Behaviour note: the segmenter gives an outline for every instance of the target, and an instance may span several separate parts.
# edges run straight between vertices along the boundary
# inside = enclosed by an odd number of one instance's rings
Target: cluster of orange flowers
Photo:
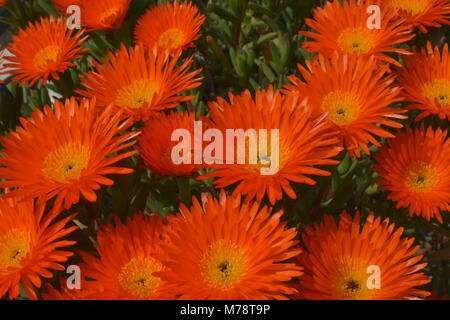
[[[285,195],[297,198],[291,183],[315,184],[314,176],[330,175],[320,166],[338,164],[334,157],[345,150],[354,159],[370,153],[370,145],[379,146],[374,169],[380,176],[379,184],[391,193],[389,198],[415,215],[442,222],[441,212],[450,210],[450,143],[447,131],[422,125],[415,128],[400,129],[409,109],[422,110],[416,121],[432,116],[450,120],[450,61],[448,46],[411,51],[404,46],[418,32],[450,23],[450,1],[438,0],[343,0],[335,0],[316,8],[312,19],[305,19],[312,32],[300,32],[310,40],[301,44],[306,51],[316,53],[316,57],[299,68],[301,78],[291,75],[290,84],[279,90],[257,91],[253,98],[249,91],[210,103],[207,126],[223,131],[229,128],[280,129],[280,170],[274,175],[260,175],[261,162],[250,165],[218,165],[197,179],[213,179],[217,189],[236,185],[232,196],[221,190],[219,200],[205,194],[190,207],[180,204],[179,213],[164,218],[137,213],[123,222],[105,223],[97,233],[97,255],[82,252],[82,285],[80,290],[69,290],[61,278],[61,291],[48,285],[42,296],[47,299],[273,299],[299,298],[320,299],[400,299],[425,297],[430,294],[418,287],[431,281],[422,271],[425,266],[414,240],[403,236],[403,229],[372,214],[361,224],[359,213],[343,213],[338,223],[329,215],[322,223],[309,227],[300,235],[295,228],[287,229],[281,213],[260,205],[266,196],[273,206]],[[81,77],[80,98],[68,97],[33,113],[29,119],[21,119],[16,131],[1,139],[3,148],[0,164],[0,186],[6,193],[0,197],[0,296],[19,297],[21,285],[29,298],[39,298],[34,289],[42,287],[42,278],[51,278],[54,270],[65,270],[63,265],[73,253],[74,242],[63,239],[78,227],[70,226],[73,215],[64,217],[63,213],[83,198],[91,202],[97,201],[96,190],[115,183],[108,175],[132,173],[133,168],[120,167],[121,160],[139,155],[151,170],[163,176],[191,176],[206,167],[202,165],[175,165],[170,161],[171,133],[178,128],[192,129],[195,113],[173,111],[183,102],[193,100],[188,91],[201,85],[200,70],[192,70],[193,58],[183,58],[184,48],[193,47],[205,18],[193,4],[175,2],[150,8],[138,21],[134,31],[135,44],[110,53],[104,60],[93,62],[92,69]],[[11,80],[32,86],[40,80],[44,84],[74,66],[82,54],[89,54],[83,44],[91,30],[113,30],[122,26],[131,0],[54,0],[61,10],[72,4],[80,5],[83,30],[68,30],[65,18],[43,18],[19,31],[7,48],[11,55],[5,58]],[[372,264],[380,267],[382,278],[381,288],[372,291],[366,287],[367,269]],[[381,29],[367,28],[367,7],[374,4],[381,8]],[[395,106],[404,101],[413,103],[405,109]],[[142,131],[133,125],[138,121],[146,122]],[[393,53],[403,55],[403,65],[395,59]],[[399,129],[393,135],[387,128]]]

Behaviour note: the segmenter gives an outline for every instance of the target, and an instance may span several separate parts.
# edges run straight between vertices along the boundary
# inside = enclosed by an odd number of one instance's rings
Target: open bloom
[[[95,102],[86,100],[79,103],[73,98],[66,100],[65,104],[55,100],[54,111],[49,106],[45,106],[43,112],[36,108],[30,119],[21,119],[21,126],[17,127],[17,132],[12,132],[6,137],[2,139],[4,149],[0,158],[0,176],[7,181],[0,181],[0,187],[17,188],[8,194],[32,198],[37,197],[47,200],[56,197],[55,208],[63,203],[66,209],[79,201],[80,193],[89,201],[95,201],[97,197],[94,191],[100,188],[100,185],[112,185],[114,181],[104,175],[111,174],[124,174],[132,172],[133,169],[111,166],[122,159],[132,156],[137,151],[119,152],[134,144],[135,132],[120,134],[133,124],[131,120],[121,121],[121,114],[113,112],[112,108],[107,108],[97,115],[95,108]]]
[[[158,216],[145,216],[141,213],[137,213],[132,219],[128,218],[124,225],[117,218],[115,226],[107,224],[99,231],[97,237],[98,245],[97,249],[98,257],[88,254],[82,254],[84,263],[81,267],[86,278],[85,287],[87,291],[95,289],[93,293],[88,294],[88,299],[110,299],[114,300],[133,299],[147,299],[151,300],[160,299],[171,299],[175,297],[172,291],[165,290],[165,282],[154,273],[162,271],[164,267],[159,260],[154,258],[154,255],[161,252],[160,245],[165,241],[163,220]]]
[[[60,78],[58,73],[62,73],[71,67],[76,65],[72,61],[81,57],[80,53],[89,50],[79,46],[87,37],[83,37],[83,31],[68,30],[65,19],[62,18],[56,19],[52,16],[49,18],[42,18],[33,24],[31,21],[25,29],[20,29],[18,34],[12,37],[12,43],[7,47],[12,55],[7,57],[5,67],[14,68],[6,72],[14,75],[12,81],[20,81],[21,86],[28,82],[33,86],[38,80],[42,79],[44,86],[51,77],[57,80]]]
[[[178,130],[183,129],[187,130],[192,138],[190,143],[192,152],[185,156],[192,156],[195,145],[194,124],[195,120],[195,113],[179,113],[173,112],[168,115],[160,113],[152,117],[145,123],[145,127],[138,139],[139,143],[138,149],[147,167],[151,170],[158,173],[163,176],[188,176],[193,174],[200,169],[199,165],[192,164],[179,163],[173,153],[174,148],[177,143],[172,140],[173,135]],[[201,141],[196,142],[201,144]]]
[[[351,156],[360,157],[360,148],[367,154],[371,153],[367,144],[371,143],[381,146],[374,136],[387,137],[394,137],[391,133],[383,129],[380,125],[398,128],[402,128],[401,124],[391,119],[404,119],[408,117],[399,114],[405,111],[388,106],[402,100],[399,95],[400,88],[392,86],[394,75],[386,72],[387,68],[381,68],[373,57],[363,57],[335,54],[329,60],[320,54],[317,61],[306,61],[307,68],[300,65],[298,66],[304,81],[294,76],[288,77],[293,84],[285,86],[285,93],[298,93],[303,97],[308,98],[308,102],[314,115],[326,114],[326,119],[335,126],[340,133],[340,138]]]
[[[201,205],[194,197],[193,206],[189,209],[182,205],[180,209],[181,214],[168,217],[170,228],[167,232],[168,241],[162,245],[162,253],[157,256],[166,268],[159,274],[170,284],[168,290],[183,299],[203,300],[232,299],[286,299],[286,295],[296,293],[288,281],[302,274],[301,269],[289,260],[302,252],[297,246],[295,229],[285,229],[286,223],[280,221],[282,211],[271,215],[271,210],[267,207],[260,208],[260,203],[241,202],[240,197],[226,197],[222,191],[220,201],[205,196]]]
[[[191,43],[200,37],[199,31],[205,20],[204,16],[198,12],[198,8],[189,2],[180,4],[175,1],[174,3],[168,2],[164,4],[148,9],[146,13],[138,20],[135,30],[135,37],[137,42],[141,42],[145,45],[151,47],[155,46],[172,51],[186,48],[193,45]]]
[[[188,58],[178,66],[177,65],[181,52],[170,56],[157,50],[145,48],[142,45],[127,49],[123,44],[116,54],[109,53],[109,60],[104,59],[102,64],[94,61],[95,71],[88,72],[81,80],[85,90],[77,90],[82,95],[89,97],[96,97],[98,106],[105,107],[112,104],[116,110],[122,110],[125,116],[132,116],[137,120],[142,119],[146,120],[151,114],[169,108],[175,108],[179,102],[192,100],[193,96],[176,96],[180,93],[198,87],[202,78],[196,78],[201,70],[189,72],[192,62],[192,58]]]
[[[427,33],[427,27],[439,27],[450,24],[450,8],[448,0],[384,0],[383,3],[387,8],[396,9],[399,18],[405,20],[405,23],[410,24],[417,28],[424,33]]]
[[[306,107],[295,94],[288,96],[283,95],[269,87],[268,91],[257,91],[254,100],[248,90],[239,96],[229,95],[230,103],[219,97],[216,102],[210,104],[211,122],[208,126],[219,131],[226,141],[226,146],[212,152],[210,157],[206,151],[204,157],[215,159],[210,167],[219,169],[203,175],[198,179],[218,178],[214,183],[220,188],[238,183],[233,195],[245,194],[251,199],[255,197],[260,201],[266,193],[271,203],[282,198],[283,190],[290,198],[296,198],[296,194],[289,182],[303,183],[311,185],[317,183],[307,175],[327,176],[329,172],[313,166],[338,164],[338,161],[330,159],[338,154],[342,149],[338,144],[337,131],[333,130],[323,116],[316,117],[311,115],[311,109]],[[229,130],[241,129],[242,133],[236,132],[230,136]],[[238,143],[230,143],[230,138]]]
[[[403,87],[402,95],[404,96],[405,100],[414,103],[406,108],[411,109],[418,109],[423,111],[415,120],[418,121],[430,115],[437,115],[442,119],[446,118],[450,120],[450,60],[448,44],[445,45],[441,53],[438,47],[432,48],[431,44],[427,43],[427,50],[423,49],[412,56],[404,59],[405,66],[398,69],[398,78],[400,86]]]
[[[337,225],[332,216],[326,215],[324,222],[312,227],[308,226],[302,235],[305,250],[299,257],[299,264],[304,267],[305,274],[300,280],[299,287],[300,297],[309,299],[328,300],[388,300],[411,299],[428,296],[429,292],[416,288],[431,281],[424,273],[419,271],[426,267],[427,263],[421,262],[423,255],[415,255],[420,246],[413,246],[415,238],[402,238],[403,228],[397,228],[386,219],[382,221],[371,213],[361,227],[359,213],[352,217],[344,211]]]
[[[388,140],[388,144],[379,150],[375,158],[377,163],[373,169],[382,177],[378,183],[390,192],[388,198],[397,202],[397,207],[409,207],[410,215],[416,215],[421,216],[429,220],[434,217],[442,223],[441,211],[450,211],[450,141],[447,136],[447,132],[440,129],[434,130],[430,127],[425,130],[423,126],[415,130],[409,128],[404,132],[399,132],[394,139]]]
[[[414,37],[411,26],[403,24],[401,20],[396,18],[394,10],[381,10],[380,22],[381,22],[380,28],[368,28],[368,22],[369,16],[366,9],[371,5],[380,4],[380,1],[358,0],[335,0],[332,2],[326,2],[323,8],[319,7],[315,8],[313,19],[305,19],[306,24],[314,31],[300,31],[301,34],[312,39],[312,41],[303,42],[303,47],[309,52],[319,52],[326,56],[331,56],[335,51],[342,53],[360,55],[374,55],[377,60],[384,61],[396,65],[400,65],[396,60],[385,53],[391,53],[409,54],[409,51],[394,46],[408,41]]]
[[[64,270],[64,266],[60,264],[74,253],[61,250],[61,247],[73,245],[75,241],[62,240],[62,238],[75,230],[77,226],[66,227],[67,223],[74,217],[70,216],[54,222],[50,215],[44,216],[44,204],[35,205],[33,200],[22,200],[0,196],[0,298],[9,291],[9,299],[18,298],[21,285],[30,299],[37,299],[34,287],[41,288],[41,277],[52,278],[51,270]]]

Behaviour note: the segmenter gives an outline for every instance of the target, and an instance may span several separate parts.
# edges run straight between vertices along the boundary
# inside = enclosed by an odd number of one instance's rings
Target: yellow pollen
[[[422,161],[418,161],[409,166],[406,171],[406,184],[412,191],[419,192],[431,192],[434,187],[436,186],[439,181],[439,175],[435,167],[427,163]]]
[[[370,274],[366,273],[368,264],[362,261],[358,261],[348,257],[342,257],[338,263],[337,268],[334,269],[333,281],[334,285],[335,295],[345,300],[369,300],[375,292],[375,290],[369,288],[367,284],[367,280]]]
[[[230,289],[238,283],[246,272],[247,264],[247,260],[245,250],[239,247],[230,240],[219,240],[210,245],[200,261],[200,268],[205,282],[218,289],[225,290]]]
[[[445,107],[450,106],[450,79],[436,79],[431,81],[430,81],[425,84],[422,89],[422,94],[426,97],[433,102],[438,102],[440,106]]]
[[[145,103],[151,104],[154,96],[160,89],[159,83],[154,80],[148,79],[139,79],[141,80],[136,80],[127,86],[121,89],[118,93],[115,100],[115,104],[120,107],[125,108],[130,108],[137,109],[142,108]]]
[[[366,28],[359,27],[355,28],[348,28],[343,31],[338,37],[337,42],[340,48],[347,53],[351,53],[362,54],[368,53],[374,46],[374,42],[372,30]]]
[[[80,178],[83,169],[87,168],[90,158],[90,150],[88,146],[74,143],[70,143],[60,147],[47,155],[44,161],[42,170],[44,175],[47,179],[59,182],[70,182],[70,180],[75,180]]]
[[[183,31],[178,28],[170,28],[161,34],[158,41],[158,46],[172,49],[176,49],[182,46],[185,41],[185,35]]]
[[[30,237],[29,233],[23,231],[18,229],[13,229],[8,232],[0,236],[0,270],[4,270],[10,267],[20,267],[22,261],[30,251]]]
[[[140,298],[145,298],[151,296],[155,291],[160,283],[161,279],[153,275],[154,272],[162,271],[162,264],[158,261],[149,257],[140,257],[138,258],[133,258],[124,266],[122,268],[118,276],[118,281],[122,288],[130,294]]]
[[[424,12],[427,8],[429,6],[430,2],[429,0],[390,0],[388,3],[389,7],[396,9],[400,9],[405,11],[409,14],[414,15]]]
[[[46,47],[39,50],[34,56],[33,63],[36,69],[40,70],[48,68],[48,64],[57,62],[57,59],[60,51],[60,47],[57,45],[50,45]]]
[[[360,109],[360,105],[357,97],[355,93],[349,92],[338,91],[334,91],[327,94],[323,99],[321,107],[324,112],[328,112],[328,119],[337,125],[342,126],[347,125],[351,123],[356,120],[359,114]]]
[[[103,13],[100,18],[100,23],[104,25],[108,25],[109,26],[114,24],[117,17],[118,13],[119,10],[116,8],[110,8]]]

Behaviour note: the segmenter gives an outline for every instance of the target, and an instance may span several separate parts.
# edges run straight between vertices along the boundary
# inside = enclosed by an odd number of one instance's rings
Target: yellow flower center
[[[325,96],[322,102],[321,108],[324,112],[328,112],[328,119],[337,125],[342,126],[347,125],[351,123],[356,120],[359,114],[360,109],[360,105],[357,98],[356,94],[350,92],[336,91],[332,91]]]
[[[225,290],[229,289],[236,285],[241,279],[245,273],[247,268],[247,262],[245,250],[239,247],[230,240],[219,240],[210,245],[200,261],[200,269],[206,283],[218,289]]]
[[[58,45],[50,45],[41,49],[35,54],[33,59],[33,63],[36,69],[40,70],[45,69],[47,69],[49,64],[51,63],[55,63],[57,60],[59,54],[60,48]]]
[[[364,54],[369,52],[374,46],[374,41],[373,34],[370,29],[361,27],[355,28],[348,28],[343,31],[339,36],[337,40],[338,45],[344,52],[349,53]]]
[[[30,251],[30,234],[21,230],[17,229],[13,229],[8,232],[0,236],[0,270],[4,270],[9,267],[20,267],[22,261]]]
[[[343,257],[339,262],[332,276],[334,285],[333,291],[335,296],[339,299],[348,300],[370,300],[375,293],[376,289],[370,289],[367,284],[370,274],[367,273],[367,268],[369,264],[346,257]]]
[[[134,81],[129,85],[121,89],[118,93],[115,100],[115,104],[120,107],[137,109],[142,108],[145,103],[150,104],[152,101],[155,94],[159,91],[160,87],[159,83],[154,80],[150,79],[142,79]]]
[[[400,9],[403,10],[412,15],[415,15],[424,12],[429,4],[429,0],[390,0],[388,3],[389,7],[396,9]]]
[[[161,34],[158,41],[158,46],[163,47],[174,49],[181,47],[185,41],[185,35],[183,31],[178,28],[170,28]]]
[[[110,26],[113,25],[117,17],[118,13],[119,10],[116,8],[110,8],[103,13],[100,18],[100,23],[104,25]]]
[[[437,101],[440,105],[440,106],[445,107],[450,106],[450,79],[436,79],[431,81],[430,81],[425,84],[422,89],[422,94],[431,101],[433,102]]]
[[[423,161],[419,161],[414,163],[407,168],[406,175],[406,184],[412,191],[419,192],[430,192],[438,184],[439,180],[439,175],[435,167]]]
[[[44,175],[47,179],[59,182],[68,182],[71,180],[76,180],[80,178],[82,170],[87,167],[90,159],[90,150],[88,146],[75,143],[69,143],[69,144],[62,146],[51,152],[45,158],[42,171]]]
[[[118,276],[118,281],[122,288],[130,294],[137,297],[144,298],[151,296],[154,293],[161,281],[159,277],[154,276],[153,273],[163,270],[162,264],[158,261],[149,257],[141,257],[137,258],[133,258],[124,266],[122,268]]]

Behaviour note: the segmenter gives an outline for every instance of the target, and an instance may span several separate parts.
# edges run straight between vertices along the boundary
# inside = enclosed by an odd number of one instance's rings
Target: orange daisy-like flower
[[[336,0],[335,1],[326,3],[323,8],[319,7],[315,9],[313,19],[305,19],[306,24],[315,32],[301,31],[300,33],[314,40],[303,42],[303,47],[309,52],[319,52],[327,56],[331,56],[336,51],[342,53],[360,55],[374,55],[377,60],[384,61],[396,65],[400,65],[396,60],[385,53],[391,53],[409,54],[409,51],[392,46],[403,43],[408,41],[414,37],[411,26],[403,24],[401,20],[397,19],[393,10],[382,10],[380,18],[381,24],[380,28],[369,28],[368,23],[369,15],[366,10],[370,5],[379,4],[379,1],[360,0],[346,0],[342,1]],[[333,27],[329,28],[332,22]]]
[[[404,58],[405,66],[398,69],[398,79],[400,84],[404,89],[402,93],[406,101],[413,102],[407,109],[418,109],[423,111],[416,119],[416,122],[430,115],[437,115],[442,119],[450,119],[450,58],[448,48],[448,44],[445,44],[441,54],[438,47],[433,48],[429,42],[426,51],[423,49],[412,56]]]
[[[389,105],[402,100],[399,96],[400,88],[390,86],[394,80],[394,74],[386,75],[386,68],[380,68],[376,60],[372,58],[334,54],[331,59],[324,58],[320,53],[318,60],[312,62],[306,61],[307,69],[300,65],[298,67],[305,81],[293,76],[289,78],[294,85],[287,85],[285,92],[292,93],[299,93],[308,99],[309,104],[315,115],[326,113],[326,117],[340,132],[341,139],[350,155],[360,157],[360,149],[369,154],[368,144],[372,143],[381,146],[374,136],[387,137],[393,137],[393,135],[381,128],[379,124],[396,128],[402,128],[401,124],[390,119],[404,119],[408,117],[399,114],[405,111],[388,107]]]
[[[361,228],[360,223],[360,216],[358,212],[353,218],[344,211],[337,226],[332,216],[326,215],[324,222],[314,227],[308,226],[302,236],[305,250],[299,257],[299,264],[304,267],[305,274],[300,280],[299,287],[300,297],[304,298],[322,300],[388,300],[411,299],[428,296],[429,292],[415,288],[431,281],[424,273],[420,272],[428,263],[420,263],[423,255],[415,255],[420,246],[413,246],[415,238],[402,238],[403,228],[396,229],[394,224],[390,224],[388,219],[382,221],[371,213]]]
[[[434,130],[430,127],[425,130],[423,126],[418,129],[408,129],[404,132],[399,132],[394,139],[388,141],[388,145],[382,148],[376,155],[377,163],[374,168],[381,178],[379,182],[386,190],[390,191],[389,199],[398,201],[397,207],[409,207],[409,214],[421,216],[429,220],[434,217],[442,223],[441,211],[450,211],[450,141],[447,136],[447,132],[440,129]]]
[[[128,218],[125,225],[117,219],[115,227],[107,223],[98,233],[98,257],[83,253],[84,264],[80,267],[87,279],[85,289],[97,288],[98,292],[89,295],[89,299],[111,299],[115,300],[142,299],[170,299],[175,297],[173,293],[165,289],[165,281],[154,274],[165,269],[159,260],[154,258],[155,254],[161,252],[160,246],[162,242],[167,241],[164,235],[165,228],[162,219],[158,216],[149,217],[139,213],[132,219]]]
[[[177,130],[183,129],[190,133],[191,141],[191,150],[195,149],[195,138],[194,131],[195,113],[179,113],[173,112],[168,115],[161,113],[154,116],[146,122],[145,127],[138,139],[140,147],[138,149],[148,168],[153,171],[158,173],[163,176],[189,176],[199,170],[199,165],[187,164],[182,163],[178,164],[172,153],[177,143],[173,141],[172,137]],[[192,157],[192,152],[186,156]]]
[[[49,270],[65,270],[60,262],[65,262],[73,253],[60,250],[60,248],[74,244],[74,241],[60,240],[65,236],[75,230],[76,226],[66,228],[66,224],[71,220],[73,215],[53,223],[49,217],[43,217],[45,204],[35,206],[32,200],[25,201],[1,196],[0,201],[0,298],[9,291],[9,299],[18,298],[21,284],[29,298],[34,299],[38,298],[33,287],[41,287],[41,277],[50,278],[54,275]]]
[[[76,65],[72,61],[81,57],[80,53],[88,51],[88,49],[79,47],[87,37],[82,37],[84,31],[72,31],[67,28],[65,19],[62,18],[56,19],[52,16],[49,18],[43,18],[34,24],[30,22],[26,28],[19,30],[18,35],[13,36],[12,41],[8,48],[12,55],[5,59],[11,63],[4,64],[6,68],[14,68],[13,70],[9,70],[7,74],[14,74],[13,81],[20,81],[21,86],[30,80],[30,86],[33,86],[39,79],[43,79],[43,85],[45,85],[50,77],[59,80],[59,74]]]
[[[201,78],[195,78],[202,70],[188,71],[192,63],[192,58],[185,60],[180,66],[176,67],[181,51],[171,57],[154,49],[149,49],[139,46],[128,50],[123,44],[116,54],[109,53],[109,60],[103,59],[103,65],[94,61],[96,71],[87,73],[81,81],[86,90],[77,90],[81,94],[88,97],[95,97],[99,106],[104,107],[113,104],[117,110],[123,110],[125,116],[132,116],[137,120],[141,118],[145,120],[153,113],[169,108],[175,108],[179,102],[192,100],[193,96],[175,96],[180,93],[198,87],[201,83]]]
[[[0,187],[7,188],[18,188],[8,194],[29,197],[41,197],[46,200],[56,197],[55,208],[64,203],[66,209],[79,201],[80,193],[89,201],[96,201],[96,196],[94,190],[100,189],[100,185],[112,185],[114,181],[104,176],[108,174],[124,174],[132,172],[132,169],[112,166],[115,162],[134,155],[136,150],[118,153],[135,144],[135,140],[129,141],[138,134],[133,132],[119,135],[133,124],[131,120],[121,121],[121,113],[115,113],[111,107],[106,109],[100,114],[96,113],[94,101],[83,100],[79,105],[73,98],[63,103],[55,100],[54,111],[48,106],[44,106],[44,113],[36,108],[30,119],[21,119],[22,126],[17,128],[17,132],[12,132],[3,139],[3,157],[0,157],[0,176],[7,181],[0,181]]]
[[[241,202],[240,197],[227,197],[223,191],[219,202],[210,196],[203,199],[203,206],[193,197],[193,206],[189,209],[181,204],[180,215],[168,217],[171,228],[167,234],[170,240],[162,245],[162,253],[158,257],[166,268],[160,274],[171,286],[168,290],[183,299],[201,300],[244,299],[283,299],[296,292],[287,281],[302,274],[301,269],[293,263],[287,261],[302,252],[297,246],[295,229],[285,229],[286,223],[280,221],[281,211],[271,216],[271,210],[267,207],[259,209],[260,203]]]
[[[450,0],[386,0],[382,2],[385,7],[397,10],[397,15],[408,23],[417,28],[424,33],[427,33],[426,27],[439,27],[450,24]]]
[[[123,23],[130,5],[130,0],[83,0],[80,1],[81,13],[81,23],[89,30],[111,30],[120,29]]]
[[[145,45],[151,47],[155,46],[172,51],[180,49],[184,49],[193,45],[191,43],[200,37],[199,31],[205,20],[204,16],[198,12],[198,8],[189,2],[180,4],[176,1],[173,3],[167,2],[166,4],[157,6],[148,10],[138,21],[135,30],[135,37],[137,42],[141,42]]]
[[[203,175],[198,179],[220,178],[213,182],[220,188],[240,182],[234,191],[234,195],[245,194],[251,199],[255,197],[260,201],[266,193],[271,203],[282,198],[283,190],[290,198],[296,198],[296,194],[289,182],[303,183],[314,185],[315,181],[305,175],[313,175],[328,176],[329,172],[311,166],[318,165],[335,165],[339,161],[328,159],[337,155],[343,149],[338,146],[337,132],[332,130],[331,126],[321,117],[311,117],[311,109],[302,104],[296,95],[285,96],[269,87],[269,91],[257,91],[254,100],[248,90],[239,96],[229,95],[230,103],[220,98],[215,102],[210,104],[210,112],[212,121],[210,127],[220,131],[227,143],[222,152],[214,155],[218,159],[212,167],[220,169]],[[234,130],[234,136],[229,137],[229,130]],[[237,143],[228,147],[230,142],[237,139]],[[240,129],[244,131],[241,136],[236,130]],[[231,150],[232,159],[227,156]],[[239,162],[239,158],[246,161]],[[228,164],[231,159],[233,164]]]

